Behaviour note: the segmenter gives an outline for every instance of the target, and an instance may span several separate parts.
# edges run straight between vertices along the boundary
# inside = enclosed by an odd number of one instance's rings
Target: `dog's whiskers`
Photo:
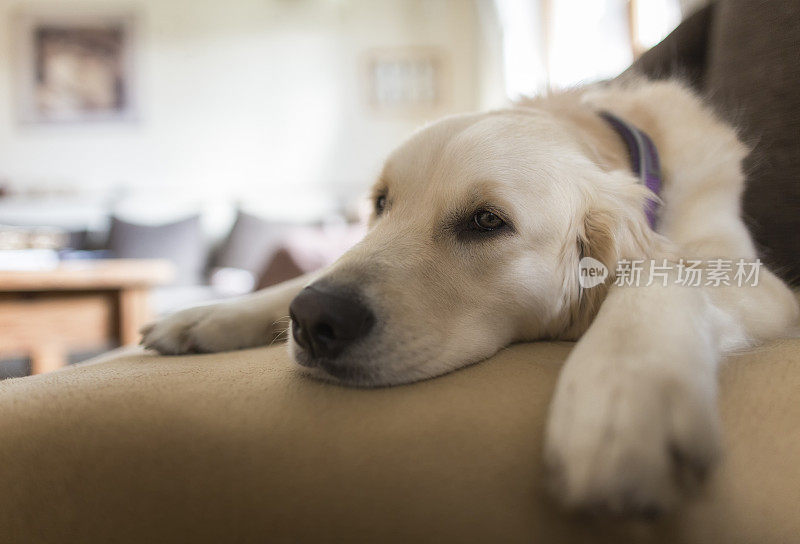
[[[273,326],[276,332],[271,340],[268,345],[274,345],[277,341],[287,339],[291,325],[291,317],[287,315],[287,316],[282,317],[273,322]]]

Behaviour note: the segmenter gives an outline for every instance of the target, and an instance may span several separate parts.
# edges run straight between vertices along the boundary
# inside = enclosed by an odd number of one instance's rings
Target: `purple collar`
[[[662,182],[660,163],[658,152],[652,140],[646,133],[611,113],[607,111],[603,111],[598,114],[607,121],[623,139],[630,153],[632,171],[637,174],[640,182],[656,195],[660,194]],[[655,229],[657,222],[658,202],[649,198],[645,208],[646,215],[651,228]]]

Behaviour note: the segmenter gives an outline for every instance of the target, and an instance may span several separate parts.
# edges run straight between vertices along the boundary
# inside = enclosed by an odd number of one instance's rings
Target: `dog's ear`
[[[570,269],[564,271],[567,315],[565,321],[565,337],[578,337],[588,328],[615,280],[618,263],[622,260],[643,260],[656,256],[664,240],[650,228],[644,210],[648,198],[652,198],[652,194],[634,180],[629,174],[612,172],[588,186],[583,192],[584,205],[576,220],[562,260]],[[607,270],[607,275],[599,284],[587,286],[580,279],[582,260],[588,257],[599,262]]]
[[[618,220],[613,212],[607,209],[592,208],[585,212],[582,221],[578,226],[576,237],[576,241],[579,259],[589,257],[598,261],[610,270],[615,264],[617,249],[615,242],[615,234],[618,229]]]
[[[575,233],[567,251],[573,253],[574,257],[564,261],[572,263],[571,270],[564,271],[568,283],[565,287],[566,300],[565,305],[568,311],[566,323],[567,337],[577,339],[588,328],[606,296],[613,279],[618,253],[617,237],[619,232],[619,219],[615,213],[610,210],[601,208],[589,208],[577,222]],[[579,276],[585,271],[587,266],[595,266],[595,261],[600,263],[605,269],[606,276],[599,284],[585,285],[585,279]]]
[[[658,199],[645,187],[639,183],[628,172],[610,172],[584,192],[584,210],[577,228],[576,238],[579,252],[596,259],[609,268],[609,280],[613,281],[617,263],[623,259],[630,260],[651,258],[662,251],[664,239],[650,227],[645,211],[649,199]]]

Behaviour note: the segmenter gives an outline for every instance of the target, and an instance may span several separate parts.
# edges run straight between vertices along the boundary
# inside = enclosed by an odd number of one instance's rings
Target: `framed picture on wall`
[[[131,121],[137,118],[135,73],[136,18],[132,12],[85,8],[81,10],[26,11],[17,14],[13,49],[16,54],[17,67],[15,73],[18,116],[21,122],[39,124],[72,122]]]
[[[434,114],[446,104],[445,74],[447,66],[445,53],[438,48],[412,47],[372,50],[367,53],[365,63],[367,102],[372,110],[376,112],[406,114]]]

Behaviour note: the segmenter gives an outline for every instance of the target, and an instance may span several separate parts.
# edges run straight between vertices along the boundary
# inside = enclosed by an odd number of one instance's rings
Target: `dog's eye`
[[[383,212],[386,206],[386,200],[387,200],[385,195],[381,195],[376,198],[375,205],[376,213],[379,215]]]
[[[499,216],[492,212],[487,210],[483,210],[476,213],[473,218],[474,225],[480,230],[489,231],[495,230],[505,225],[505,223]]]

